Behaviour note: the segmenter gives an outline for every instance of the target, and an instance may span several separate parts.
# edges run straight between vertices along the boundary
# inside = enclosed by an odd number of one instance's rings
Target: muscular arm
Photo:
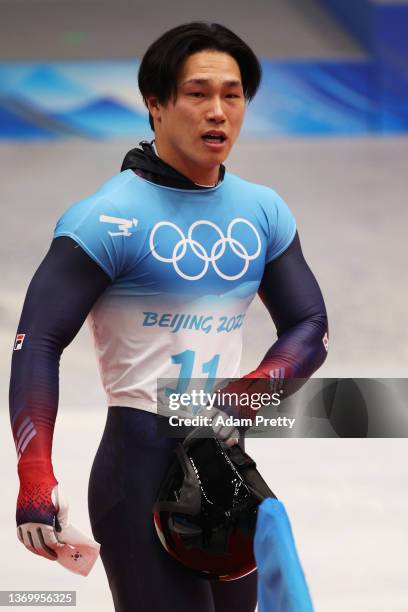
[[[297,233],[291,244],[283,254],[266,265],[258,293],[270,314],[277,329],[278,339],[267,352],[257,368],[240,379],[229,383],[222,389],[222,393],[246,393],[244,394],[279,392],[282,399],[294,393],[323,363],[327,354],[327,338],[328,328],[326,311],[322,295],[316,280],[303,256]],[[250,406],[246,408],[241,404],[237,415],[241,417],[252,418],[254,413]]]
[[[62,351],[75,337],[94,303],[111,281],[107,274],[70,238],[60,237],[53,241],[49,251],[34,276],[28,289],[17,333],[24,334],[24,340],[16,344],[13,354],[10,387],[10,417],[18,458],[18,471],[20,479],[20,492],[17,507],[17,524],[28,522],[38,522],[52,525],[54,509],[51,503],[50,493],[57,482],[53,473],[51,458],[52,439],[58,404],[58,382],[59,362]]]
[[[275,260],[267,264],[258,293],[274,321],[277,331],[278,339],[267,352],[259,366],[247,376],[254,378],[269,377],[281,381],[297,378],[309,378],[323,363],[327,354],[327,335],[328,331],[327,316],[322,294],[315,278],[305,260],[302,251],[297,233],[294,239],[286,251]]]

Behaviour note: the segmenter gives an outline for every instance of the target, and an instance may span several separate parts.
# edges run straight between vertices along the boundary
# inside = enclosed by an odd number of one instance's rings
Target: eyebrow
[[[187,85],[191,84],[198,85],[205,85],[211,82],[212,79],[198,78],[196,79],[190,79],[182,83],[182,85]],[[228,80],[223,82],[223,84],[225,84],[229,86],[242,86],[242,84],[240,80]]]

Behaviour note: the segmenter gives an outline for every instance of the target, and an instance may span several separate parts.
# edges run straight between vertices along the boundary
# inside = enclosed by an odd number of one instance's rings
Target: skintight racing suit
[[[258,291],[276,326],[278,337],[257,368],[246,377],[289,381],[296,377],[306,379],[323,363],[327,350],[327,318],[321,291],[303,256],[293,216],[281,198],[270,188],[250,183],[222,170],[215,187],[200,187],[160,160],[147,142],[126,155],[121,172],[100,188],[97,193],[71,207],[58,221],[51,247],[30,283],[23,309],[14,346],[10,391],[10,416],[18,457],[20,485],[16,516],[18,526],[29,521],[53,525],[56,513],[50,494],[56,483],[51,458],[52,440],[58,402],[58,372],[61,353],[75,336],[88,316],[109,408],[105,430],[92,469],[89,488],[89,509],[94,538],[101,543],[101,552],[115,606],[120,612],[173,610],[194,612],[254,611],[256,604],[256,572],[235,582],[211,582],[193,576],[166,553],[155,535],[151,509],[178,440],[158,436],[155,392],[157,379],[226,378],[237,376],[241,354],[242,326],[247,308]]]

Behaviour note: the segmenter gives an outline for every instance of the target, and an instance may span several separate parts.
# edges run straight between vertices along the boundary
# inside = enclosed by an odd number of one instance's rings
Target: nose
[[[210,101],[209,107],[206,116],[207,120],[216,123],[220,123],[224,122],[226,118],[223,108],[221,98],[218,96],[214,96]]]

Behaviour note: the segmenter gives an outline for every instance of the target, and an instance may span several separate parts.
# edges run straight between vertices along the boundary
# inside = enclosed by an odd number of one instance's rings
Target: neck
[[[163,144],[154,140],[153,145],[156,155],[163,161],[169,165],[199,186],[213,187],[218,183],[220,171],[220,165],[208,168],[197,167],[181,157],[170,153]]]

